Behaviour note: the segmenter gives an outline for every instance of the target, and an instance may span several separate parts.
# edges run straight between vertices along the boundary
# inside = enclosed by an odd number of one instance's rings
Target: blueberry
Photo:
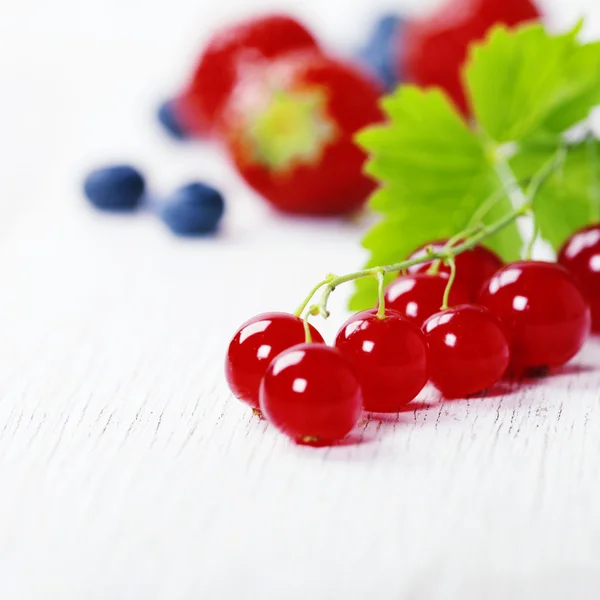
[[[116,165],[101,168],[91,172],[84,181],[84,193],[92,204],[98,209],[110,211],[125,211],[135,209],[139,204],[145,189],[145,182],[141,173],[133,167],[126,165]]]
[[[379,19],[372,30],[366,45],[359,53],[359,60],[365,64],[381,82],[385,87],[390,92],[402,79],[398,71],[399,53],[402,49],[401,45],[404,25],[404,21],[399,15],[386,15]]]
[[[224,201],[222,195],[215,189],[202,183],[194,182],[177,189],[159,208],[159,215],[165,223],[175,234],[185,236],[192,236],[212,233],[216,230],[224,211]]]
[[[179,140],[183,140],[189,137],[184,127],[176,113],[174,100],[167,100],[160,105],[157,111],[157,116],[158,120],[168,134],[172,137]]]

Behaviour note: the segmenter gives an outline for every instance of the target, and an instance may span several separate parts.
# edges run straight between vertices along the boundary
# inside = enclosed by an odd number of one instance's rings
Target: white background
[[[370,18],[391,1],[249,1],[33,0],[4,2],[0,7],[0,598],[8,600],[231,600],[364,600],[595,598],[600,597],[600,344],[593,341],[574,363],[548,379],[483,399],[441,404],[434,390],[426,390],[413,412],[363,426],[348,446],[317,450],[294,447],[232,399],[222,379],[222,360],[229,338],[241,320],[269,309],[293,310],[308,288],[326,272],[351,270],[361,262],[360,224],[287,220],[276,216],[242,186],[215,150],[196,144],[180,146],[165,138],[153,122],[154,105],[182,82],[202,41],[215,25],[264,7],[286,9],[302,17],[338,51],[358,43]],[[222,236],[212,240],[183,241],[172,238],[152,215],[106,219],[89,210],[79,194],[81,176],[91,165],[125,159],[141,165],[158,195],[194,177],[209,180],[226,191],[229,211]],[[600,14],[594,0],[546,1],[553,23],[568,24],[588,13],[588,36],[600,31]],[[335,315],[324,329],[331,335],[344,317],[344,291],[334,296]]]

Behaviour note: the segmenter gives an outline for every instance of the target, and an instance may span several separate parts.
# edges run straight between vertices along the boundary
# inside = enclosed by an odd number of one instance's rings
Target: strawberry
[[[449,0],[437,12],[425,19],[406,23],[402,48],[398,48],[398,71],[404,75],[405,79],[423,87],[437,86],[443,88],[463,114],[468,115],[470,111],[461,78],[461,70],[467,58],[469,45],[474,41],[482,40],[493,25],[499,23],[513,27],[528,21],[539,19],[541,14],[531,0]]]
[[[378,106],[379,86],[358,68],[315,52],[300,52],[273,61],[255,65],[239,83],[223,111],[220,132],[231,157],[246,182],[276,207],[284,212],[320,215],[346,213],[360,207],[374,187],[374,183],[361,172],[366,157],[353,141],[353,135],[361,128],[383,118]]]
[[[244,70],[246,65],[257,59],[272,59],[290,52],[302,49],[318,50],[318,46],[313,36],[302,24],[285,15],[270,15],[248,20],[220,29],[212,36],[202,54],[193,76],[182,95],[176,100],[176,109],[177,115],[186,128],[197,134],[204,134],[211,130],[223,105],[228,98],[237,81],[240,72]]]

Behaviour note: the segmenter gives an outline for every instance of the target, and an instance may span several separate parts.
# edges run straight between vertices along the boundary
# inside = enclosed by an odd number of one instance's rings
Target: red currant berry
[[[444,274],[435,275],[424,273],[415,273],[401,276],[389,284],[385,292],[386,308],[394,310],[416,322],[418,326],[422,325],[427,318],[439,311],[442,305],[444,293],[448,282],[448,275]],[[469,294],[460,282],[455,282],[452,287],[449,299],[449,305],[467,304],[470,300]]]
[[[354,315],[342,326],[337,335],[335,345],[348,360],[353,367],[362,388],[364,409],[373,412],[398,412],[418,395],[427,382],[427,367],[426,346],[423,334],[415,323],[394,311],[386,309],[385,318],[379,318],[376,310],[367,310]]]
[[[476,300],[478,294],[483,284],[499,270],[504,264],[500,257],[486,247],[479,245],[456,256],[455,261],[457,273],[455,281],[466,288],[472,301]],[[447,240],[441,240],[422,246],[411,255],[409,259],[421,258],[427,255],[427,249],[430,245],[436,253],[443,251]],[[409,273],[425,272],[430,268],[431,262],[417,265],[409,268]],[[451,269],[446,265],[440,263],[439,272],[449,274]]]
[[[260,407],[267,419],[279,430],[297,442],[318,445],[327,445],[343,439],[356,425],[361,415],[362,397],[360,386],[348,362],[337,349],[321,344],[299,344],[279,354],[268,367],[260,388]]]
[[[561,266],[553,263],[524,261],[507,265],[485,284],[479,295],[479,303],[485,306],[503,321],[510,340],[513,369],[518,372],[530,369],[559,366],[569,361],[582,347],[589,333],[591,320],[589,306],[568,271]]]
[[[464,397],[489,388],[501,379],[509,364],[509,343],[500,321],[485,308],[473,305],[461,305],[438,313],[432,316],[425,322],[423,329],[427,343],[430,378],[431,382],[448,398]]]
[[[570,271],[576,280],[590,305],[592,320],[592,327],[595,332],[600,332],[600,225],[595,224],[576,232],[564,245],[559,254],[558,262]]]
[[[304,341],[305,337],[304,325],[301,319],[290,314],[273,312],[259,315],[249,320],[240,327],[230,343],[226,359],[225,368],[226,379],[232,392],[236,397],[254,408],[259,408],[259,389],[261,380],[271,361],[284,350]],[[315,328],[311,326],[312,342],[324,343],[323,338]]]

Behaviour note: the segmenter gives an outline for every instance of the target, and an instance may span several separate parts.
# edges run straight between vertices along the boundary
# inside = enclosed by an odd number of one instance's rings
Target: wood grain
[[[413,410],[383,421],[366,421],[347,445],[330,449],[296,448],[232,399],[222,377],[223,354],[230,335],[243,318],[265,309],[293,307],[320,272],[315,265],[320,257],[342,270],[360,260],[351,226],[321,225],[298,232],[285,221],[242,245],[217,239],[194,243],[171,240],[150,217],[131,220],[102,219],[81,210],[66,211],[50,230],[45,218],[18,222],[1,248],[0,276],[5,292],[0,298],[0,528],[0,590],[5,598],[131,598],[184,600],[199,598],[532,598],[595,597],[600,587],[597,556],[600,549],[599,439],[600,343],[592,342],[575,362],[548,378],[493,390],[489,397],[442,403],[433,390],[426,390]],[[343,292],[334,297],[335,316],[327,328],[330,336],[343,316]]]

